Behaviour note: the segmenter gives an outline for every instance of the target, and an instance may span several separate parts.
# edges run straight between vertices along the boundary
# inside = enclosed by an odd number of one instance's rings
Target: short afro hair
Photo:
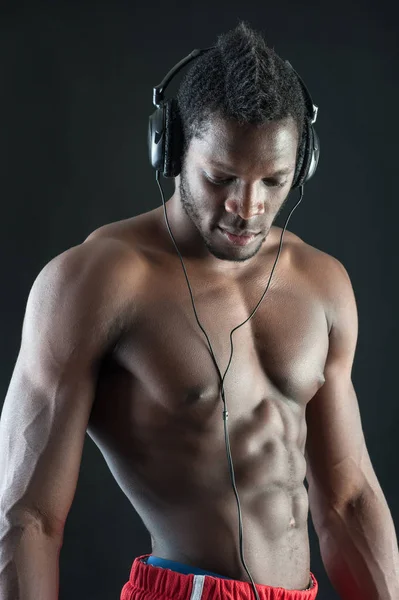
[[[177,95],[177,106],[182,123],[183,143],[182,165],[189,143],[193,137],[201,138],[209,126],[211,120],[216,116],[243,124],[261,125],[270,120],[278,120],[291,116],[295,120],[298,130],[297,169],[302,163],[306,140],[304,124],[306,109],[302,88],[295,73],[274,50],[268,47],[262,35],[254,30],[244,21],[240,21],[236,28],[219,36],[215,47],[195,59],[182,80]]]

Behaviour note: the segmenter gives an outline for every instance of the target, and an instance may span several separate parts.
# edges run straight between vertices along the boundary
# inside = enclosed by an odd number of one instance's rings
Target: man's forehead
[[[211,156],[206,156],[206,161],[213,166],[227,172],[234,170],[234,165],[229,164]],[[284,175],[290,173],[292,169],[292,166],[280,168],[274,171],[272,175]]]
[[[261,154],[274,161],[295,152],[298,139],[296,122],[291,118],[277,121],[270,121],[261,125],[241,125],[236,122],[215,118],[195,141],[196,148],[201,154],[214,160],[218,157],[224,157],[220,161],[221,165],[227,166],[242,154]]]
[[[271,176],[284,175],[290,173],[294,167],[296,160],[296,155],[297,145],[295,139],[291,138],[286,142],[266,144],[242,145],[236,142],[230,146],[218,142],[214,144],[201,144],[195,151],[195,160],[211,168],[219,169],[226,174],[235,174],[242,171],[248,172],[260,170],[270,172]]]
[[[295,120],[291,115],[280,119],[271,119],[261,123],[240,123],[233,119],[225,119],[221,117],[211,117],[208,121],[206,125],[202,130],[200,138],[204,139],[220,138],[220,136],[228,138],[237,136],[242,137],[264,137],[280,135],[286,132],[292,134],[297,133],[297,125]]]

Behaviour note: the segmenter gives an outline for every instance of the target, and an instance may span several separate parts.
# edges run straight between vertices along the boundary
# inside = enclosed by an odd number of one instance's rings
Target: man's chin
[[[204,239],[207,249],[215,258],[226,261],[233,262],[244,262],[248,261],[257,255],[262,246],[262,242],[257,244],[254,248],[237,247],[229,249],[230,248],[221,248],[212,243]]]

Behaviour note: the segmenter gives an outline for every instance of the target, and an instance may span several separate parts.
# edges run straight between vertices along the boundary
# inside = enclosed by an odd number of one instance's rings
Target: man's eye
[[[234,180],[233,178],[227,179],[217,179],[207,176],[208,180],[215,185],[220,185],[218,186],[227,185],[230,183]],[[281,182],[273,180],[265,179],[263,181],[267,186],[276,187],[282,187],[285,185],[286,181]]]
[[[227,179],[223,180],[219,179],[215,179],[208,177],[208,180],[215,185],[226,185],[232,181],[234,181],[231,179]]]
[[[263,180],[266,185],[269,185],[273,187],[282,187],[285,185],[286,181],[281,182],[277,181],[271,181],[266,179],[264,180]]]

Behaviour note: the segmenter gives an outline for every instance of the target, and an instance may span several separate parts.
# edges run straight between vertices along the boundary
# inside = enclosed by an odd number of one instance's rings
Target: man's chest
[[[248,397],[252,397],[255,406],[261,397],[281,397],[303,408],[324,381],[323,371],[328,349],[328,326],[323,302],[309,281],[297,274],[290,274],[282,267],[280,272],[276,271],[266,292],[270,274],[270,267],[252,277],[238,280],[219,277],[205,277],[187,268],[193,296],[194,307],[183,271],[175,270],[167,275],[161,265],[148,271],[145,283],[141,288],[140,310],[118,346],[114,359],[140,383],[148,396],[173,410],[183,406],[197,406],[201,412],[220,398],[220,380],[215,361],[222,377],[230,363],[224,382],[226,398],[238,416],[240,412],[248,410]]]

